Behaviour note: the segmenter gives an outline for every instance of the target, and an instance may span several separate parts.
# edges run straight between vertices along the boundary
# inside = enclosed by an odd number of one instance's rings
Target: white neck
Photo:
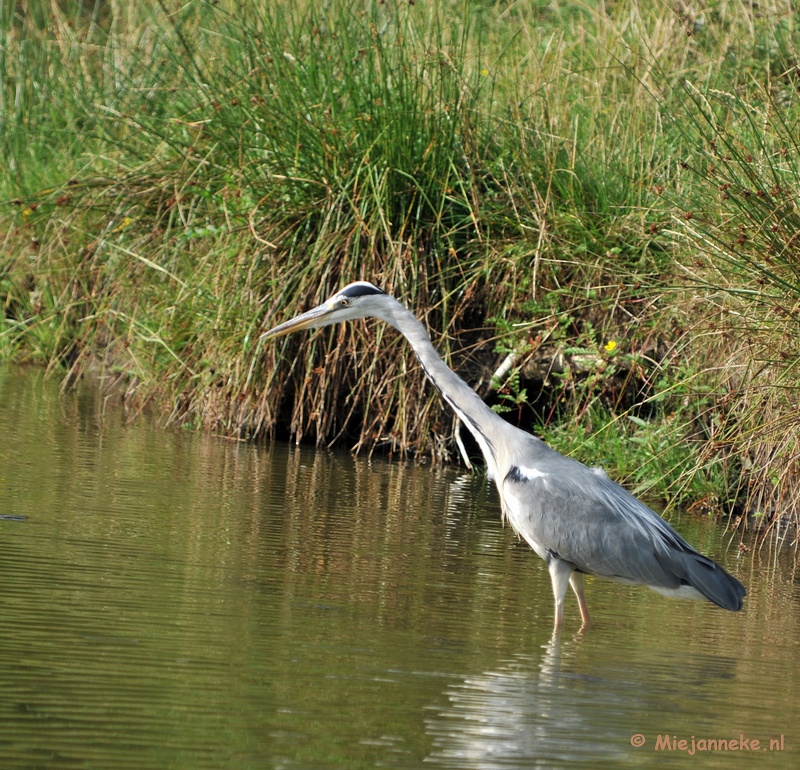
[[[445,364],[435,349],[425,328],[409,310],[395,300],[390,306],[381,308],[379,317],[401,332],[409,341],[427,376],[470,431],[480,446],[485,459],[490,477],[498,479],[498,469],[500,438],[509,431],[517,431],[489,408],[475,392]]]

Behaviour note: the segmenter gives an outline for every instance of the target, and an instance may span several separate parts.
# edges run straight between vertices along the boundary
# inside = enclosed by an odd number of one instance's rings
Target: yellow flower
[[[489,74],[489,70],[487,68],[483,68],[480,72],[480,73],[482,76],[486,76]]]
[[[604,347],[604,349],[607,353],[611,353],[616,349],[617,345],[616,341],[611,340],[609,341],[608,341]]]

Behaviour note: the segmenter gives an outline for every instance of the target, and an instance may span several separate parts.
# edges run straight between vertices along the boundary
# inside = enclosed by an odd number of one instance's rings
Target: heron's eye
[[[339,305],[343,307],[345,307],[349,306],[349,300],[345,298],[341,298],[339,301]]]

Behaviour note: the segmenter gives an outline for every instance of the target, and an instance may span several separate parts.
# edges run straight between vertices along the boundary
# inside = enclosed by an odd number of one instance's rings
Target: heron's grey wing
[[[720,566],[694,549],[663,519],[599,470],[589,468],[554,452],[540,457],[536,468],[513,466],[505,478],[503,488],[505,504],[512,526],[544,558],[554,557],[566,561],[582,572],[625,582],[640,583],[665,591],[677,590],[684,586],[690,586],[714,603],[729,609],[740,609],[745,591],[743,586]]]

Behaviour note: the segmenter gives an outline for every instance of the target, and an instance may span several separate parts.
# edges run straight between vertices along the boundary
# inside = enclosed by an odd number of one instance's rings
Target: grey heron
[[[547,564],[555,600],[555,632],[559,631],[563,622],[563,608],[568,585],[575,591],[584,629],[591,625],[585,597],[585,575],[631,584],[641,584],[669,596],[704,599],[730,611],[740,610],[746,591],[741,583],[711,559],[696,551],[660,516],[597,468],[591,468],[559,453],[534,436],[515,427],[491,410],[468,384],[463,381],[441,360],[421,322],[400,302],[371,283],[360,281],[347,285],[322,304],[260,335],[263,341],[293,332],[365,317],[376,317],[391,325],[407,338],[429,380],[474,436],[484,456],[489,477],[494,480],[500,497],[502,516]]]

